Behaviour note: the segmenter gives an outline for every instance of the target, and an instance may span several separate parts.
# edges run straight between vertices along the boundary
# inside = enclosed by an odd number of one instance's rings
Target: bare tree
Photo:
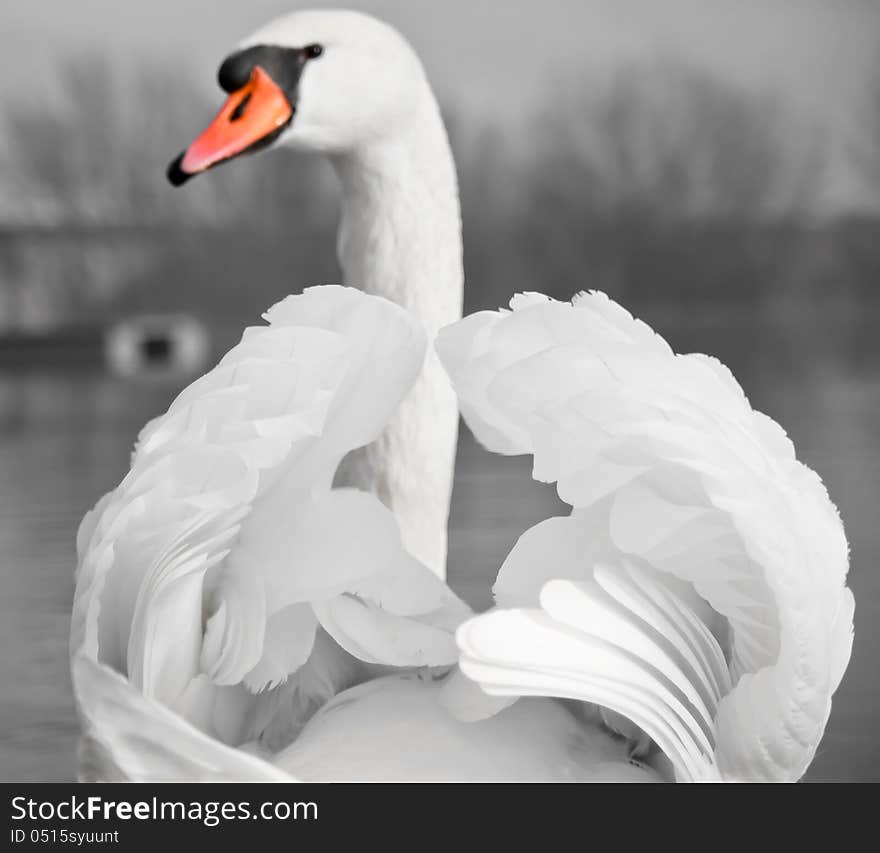
[[[616,76],[605,89],[586,89],[581,83],[546,107],[534,129],[535,150],[526,172],[530,204],[521,230],[540,285],[562,296],[584,287],[598,287],[622,296],[669,296],[687,289],[738,294],[761,287],[756,268],[748,269],[755,231],[809,217],[824,167],[818,144],[808,144],[775,103],[747,93],[694,69],[678,65],[633,68]],[[778,229],[775,246],[777,263],[789,250],[785,229]],[[777,270],[766,268],[761,278],[772,281]]]
[[[175,191],[165,179],[166,164],[207,124],[223,93],[199,90],[187,77],[160,67],[120,68],[101,56],[83,56],[70,60],[62,69],[57,109],[26,102],[10,110],[5,120],[6,196],[17,199],[12,212],[18,232],[0,243],[5,259],[4,289],[17,297],[6,301],[6,310],[27,317],[32,303],[56,319],[85,312],[97,318],[106,305],[174,308],[183,305],[209,312],[244,303],[260,308],[292,289],[328,276],[328,264],[315,263],[314,243],[331,232],[335,203],[327,171],[313,162],[280,150],[251,163],[245,158]],[[216,240],[203,236],[206,229],[221,232]],[[49,233],[34,236],[41,224]]]
[[[173,221],[211,223],[275,221],[279,206],[291,201],[291,191],[299,199],[307,196],[327,177],[300,159],[282,153],[262,160],[258,170],[237,162],[187,187],[186,192],[171,191],[164,177],[165,167],[175,154],[207,124],[223,93],[199,90],[189,78],[163,66],[119,68],[102,56],[80,56],[65,63],[59,75],[62,90],[57,111],[27,102],[12,109],[6,119],[7,150],[12,173],[24,193],[27,216],[50,221],[82,220],[103,223]]]
[[[850,146],[851,159],[858,173],[871,193],[876,207],[880,210],[880,57],[878,57],[876,70],[869,86],[858,137]]]
[[[663,219],[714,217],[736,218],[793,215],[807,210],[815,195],[823,165],[817,145],[804,145],[802,136],[774,100],[745,92],[704,72],[683,65],[667,64],[655,67],[641,66],[619,72],[605,89],[592,90],[579,86],[547,107],[542,116],[534,171],[539,181],[547,175],[581,191],[587,205],[601,212],[637,209]],[[563,165],[569,174],[557,175]]]

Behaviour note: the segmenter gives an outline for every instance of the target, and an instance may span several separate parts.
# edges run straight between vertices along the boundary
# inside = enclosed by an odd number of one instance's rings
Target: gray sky
[[[534,99],[552,97],[553,85],[579,71],[599,77],[626,62],[672,55],[707,66],[727,78],[758,91],[777,93],[788,105],[826,128],[834,154],[828,193],[831,206],[861,205],[865,200],[844,153],[858,138],[870,80],[880,62],[880,0],[528,0],[351,0],[339,2],[276,0],[150,0],[144,3],[121,0],[43,0],[37,3],[2,3],[0,27],[5,37],[0,66],[6,83],[0,98],[23,97],[51,102],[54,78],[53,60],[88,48],[107,52],[127,63],[140,55],[194,69],[212,83],[217,63],[238,39],[272,17],[295,8],[348,6],[377,14],[403,30],[419,51],[440,94],[496,120],[515,120]]]

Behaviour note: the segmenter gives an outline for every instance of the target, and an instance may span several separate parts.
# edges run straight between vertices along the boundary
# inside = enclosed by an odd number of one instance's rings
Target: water
[[[114,486],[127,469],[131,443],[140,425],[168,405],[177,389],[169,384],[125,382],[91,374],[55,374],[0,376],[0,649],[0,779],[22,781],[70,780],[75,776],[74,746],[77,729],[67,665],[68,613],[73,590],[74,536],[80,517],[103,492]],[[801,382],[746,386],[754,403],[786,425],[804,460],[821,472],[845,519],[853,553],[850,583],[857,599],[855,654],[835,703],[825,739],[808,779],[879,780],[880,740],[873,727],[880,716],[880,690],[875,655],[880,639],[880,530],[877,510],[880,502],[880,379],[813,378]],[[488,606],[490,581],[518,535],[537,521],[562,510],[551,489],[530,481],[528,460],[495,457],[478,448],[465,430],[460,445],[451,522],[450,581],[476,608]]]

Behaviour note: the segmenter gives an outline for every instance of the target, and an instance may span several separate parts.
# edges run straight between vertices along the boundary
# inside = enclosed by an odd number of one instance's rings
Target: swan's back
[[[463,722],[450,713],[443,698],[444,684],[422,680],[416,675],[390,676],[365,683],[334,699],[311,720],[298,740],[275,760],[278,766],[303,780],[378,781],[659,781],[654,771],[628,762],[628,744],[593,725],[588,725],[561,703],[527,697],[486,719]]]

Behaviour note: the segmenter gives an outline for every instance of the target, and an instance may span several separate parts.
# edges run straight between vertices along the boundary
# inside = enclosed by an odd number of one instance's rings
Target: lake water
[[[75,776],[74,746],[77,729],[68,672],[68,614],[73,590],[74,536],[81,515],[127,471],[130,446],[139,427],[169,403],[177,389],[166,383],[135,383],[82,373],[0,376],[0,657],[0,779],[20,781],[70,780]],[[880,780],[880,738],[875,727],[880,719],[880,682],[877,663],[880,637],[880,517],[880,379],[816,378],[747,388],[754,405],[779,419],[797,444],[800,457],[822,474],[844,517],[852,547],[850,582],[856,597],[856,639],[853,660],[835,701],[825,739],[807,778],[817,780]],[[489,584],[517,536],[534,523],[562,509],[551,489],[530,481],[528,460],[494,457],[478,448],[464,429],[460,445],[451,522],[450,581],[457,591],[478,608],[489,605]]]

